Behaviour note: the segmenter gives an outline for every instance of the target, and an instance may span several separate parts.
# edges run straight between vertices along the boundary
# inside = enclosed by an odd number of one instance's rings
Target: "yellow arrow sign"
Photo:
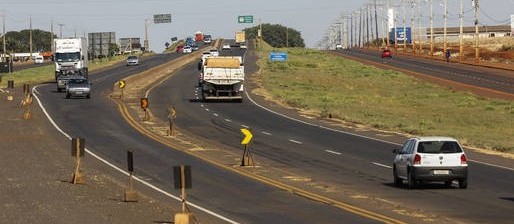
[[[119,83],[119,88],[121,89],[125,88],[125,81],[124,80],[120,80]]]
[[[242,128],[241,130],[240,128],[241,132],[245,135],[244,139],[241,142],[242,145],[247,145],[249,143],[253,136],[251,132],[247,129],[246,128]]]

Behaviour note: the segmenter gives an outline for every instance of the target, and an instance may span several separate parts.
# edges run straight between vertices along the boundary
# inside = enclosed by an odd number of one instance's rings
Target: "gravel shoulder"
[[[35,102],[31,106],[31,118],[24,119],[25,108],[19,104],[23,98],[22,89],[15,89],[9,93],[0,90],[0,149],[2,153],[0,160],[1,167],[0,172],[0,194],[2,194],[0,205],[0,219],[2,223],[155,223],[172,222],[174,214],[180,209],[180,203],[157,193],[135,182],[134,188],[138,193],[139,198],[138,202],[123,202],[124,190],[128,188],[128,177],[113,170],[109,167],[87,154],[83,158],[81,164],[81,172],[85,178],[85,184],[72,184],[71,180],[75,167],[75,160],[70,154],[71,141],[55,129]],[[9,95],[14,97],[12,101],[7,100]]]

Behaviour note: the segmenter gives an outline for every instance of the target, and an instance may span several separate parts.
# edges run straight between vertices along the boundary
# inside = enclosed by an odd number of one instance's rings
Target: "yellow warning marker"
[[[249,143],[253,137],[252,133],[247,129],[245,128],[243,128],[239,130],[241,130],[241,131],[245,136],[241,142],[242,145],[246,145],[249,144]]]
[[[241,131],[244,135],[245,136],[241,142],[242,145],[244,146],[243,151],[243,157],[241,161],[241,166],[253,166],[254,164],[252,156],[248,147],[249,144],[253,137],[252,133],[247,129],[246,128],[242,128]]]

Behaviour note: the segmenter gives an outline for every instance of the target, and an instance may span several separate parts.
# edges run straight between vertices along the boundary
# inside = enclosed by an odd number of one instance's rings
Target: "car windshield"
[[[418,152],[421,153],[435,154],[444,153],[458,153],[462,152],[462,150],[458,144],[456,143],[458,142],[450,141],[423,141],[425,142],[420,142],[418,145]]]
[[[85,79],[72,79],[68,81],[70,85],[71,84],[76,84],[80,85],[81,84],[87,84],[87,80]]]
[[[129,55],[128,60],[133,60],[138,58],[135,56],[130,56]]]
[[[72,62],[79,61],[80,59],[80,54],[79,52],[75,52],[73,53],[55,53],[55,57],[57,62]]]

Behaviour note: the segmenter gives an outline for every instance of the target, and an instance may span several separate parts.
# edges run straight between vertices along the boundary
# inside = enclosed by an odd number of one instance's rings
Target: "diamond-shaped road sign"
[[[243,128],[239,130],[241,130],[241,131],[245,136],[243,140],[241,142],[242,145],[247,145],[251,140],[253,136],[251,132],[248,129],[244,128]]]

